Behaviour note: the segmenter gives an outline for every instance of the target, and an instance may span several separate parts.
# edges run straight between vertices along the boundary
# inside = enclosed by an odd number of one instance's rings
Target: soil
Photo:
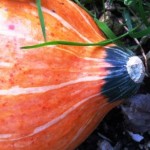
[[[139,142],[134,141],[128,132],[128,126],[126,126],[125,121],[125,119],[120,106],[117,108],[113,109],[104,119],[94,132],[90,135],[86,141],[79,146],[76,150],[149,150],[150,148],[150,136],[149,132],[145,132],[144,134],[140,134],[143,138],[144,139]]]

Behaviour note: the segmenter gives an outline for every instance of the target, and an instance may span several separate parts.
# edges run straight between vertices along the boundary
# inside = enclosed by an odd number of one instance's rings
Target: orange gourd
[[[108,111],[119,104],[125,98],[130,96],[136,92],[143,79],[144,72],[144,68],[140,59],[131,52],[123,49],[112,44],[105,47],[91,46],[93,47],[86,47],[58,45],[42,47],[28,50],[24,50],[19,47],[28,45],[32,45],[43,42],[43,38],[38,15],[36,6],[34,2],[25,1],[22,4],[21,1],[5,0],[1,0],[0,5],[0,95],[0,150],[72,150],[85,140],[101,121]],[[42,9],[44,16],[46,28],[47,41],[58,40],[64,40],[78,42],[84,42],[88,43],[101,41],[105,39],[102,33],[96,25],[91,17],[82,9],[70,0],[42,0]]]

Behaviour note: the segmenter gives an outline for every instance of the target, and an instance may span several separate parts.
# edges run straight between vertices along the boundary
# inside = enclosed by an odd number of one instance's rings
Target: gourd
[[[88,136],[96,127],[107,113],[113,108],[118,105],[126,98],[136,93],[144,76],[144,67],[142,61],[130,51],[112,44],[104,47],[94,46],[86,47],[59,45],[49,46],[26,50],[20,48],[23,46],[32,45],[43,42],[43,38],[39,19],[36,6],[34,1],[30,2],[26,1],[22,3],[19,1],[5,0],[1,0],[0,5],[0,83],[0,150],[72,150],[85,140]],[[88,43],[101,41],[105,39],[104,35],[96,25],[90,16],[82,9],[70,0],[42,0],[42,9],[45,21],[47,41],[60,40]]]

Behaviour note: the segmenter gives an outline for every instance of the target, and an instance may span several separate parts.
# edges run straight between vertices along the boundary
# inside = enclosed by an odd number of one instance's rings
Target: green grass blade
[[[139,14],[144,23],[144,24],[148,26],[147,18],[143,7],[143,3],[142,0],[138,0],[138,6],[137,10],[139,11]]]
[[[79,6],[87,12],[90,16],[95,17],[95,15],[93,14],[80,3],[79,0],[74,0],[78,5]]]
[[[28,46],[24,46],[20,48],[22,49],[30,49],[37,48],[45,46],[58,45],[63,45],[78,46],[104,46],[108,44],[113,43],[118,40],[130,34],[136,30],[137,28],[138,27],[134,28],[131,30],[131,31],[124,34],[120,36],[113,39],[110,39],[95,43],[83,43],[77,42],[61,41],[54,41],[46,42],[34,45]]]
[[[107,40],[105,41],[104,41],[101,43],[97,42],[99,43],[83,43],[77,42],[63,41],[54,41],[46,42],[34,45],[30,46],[26,46],[20,48],[25,49],[37,48],[45,46],[58,45],[62,45],[77,46],[101,46],[99,45],[104,46]]]
[[[44,18],[41,7],[41,0],[36,0],[36,4],[38,11],[38,13],[40,21],[42,32],[45,42],[46,40],[46,34],[45,25]]]
[[[107,25],[105,22],[102,22],[95,18],[94,19],[95,21],[98,26],[104,33],[107,37],[111,39],[116,38],[116,36],[113,32]]]
[[[114,39],[118,37],[115,35],[115,34],[108,26],[105,22],[102,22],[95,18],[94,19],[95,21],[98,26],[104,33],[108,38],[109,39]],[[114,42],[116,43],[115,44],[119,45],[123,45],[122,44],[119,40]]]
[[[134,38],[140,38],[144,36],[148,36],[149,33],[150,35],[150,27],[148,27],[148,28],[138,32],[131,33],[130,36]]]

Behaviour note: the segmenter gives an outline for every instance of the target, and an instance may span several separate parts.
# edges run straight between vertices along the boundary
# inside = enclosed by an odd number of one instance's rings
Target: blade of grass
[[[104,33],[107,37],[111,39],[116,38],[116,36],[113,32],[107,25],[105,22],[102,22],[95,18],[94,19],[95,21],[98,26]]]
[[[139,14],[143,21],[146,26],[148,26],[148,24],[145,12],[143,6],[143,2],[140,0],[138,0],[138,6],[137,10],[139,10]]]
[[[110,39],[95,43],[83,43],[77,42],[61,41],[54,41],[46,42],[34,45],[28,46],[24,46],[20,48],[23,49],[30,49],[37,48],[45,46],[58,45],[63,45],[78,46],[104,46],[108,44],[112,43],[130,34],[135,31],[138,27],[136,27],[131,30],[131,31],[124,34],[120,36],[113,39]]]
[[[82,5],[79,1],[80,0],[74,0],[77,4],[87,12],[90,16],[95,17],[96,15],[92,13]]]
[[[109,39],[114,39],[118,37],[115,35],[115,34],[108,26],[105,22],[102,22],[95,18],[94,19],[95,21],[98,26],[104,33],[108,38]],[[114,42],[116,43],[114,44],[121,45],[123,44],[118,40]]]
[[[148,36],[149,33],[150,35],[150,27],[148,27],[148,28],[138,32],[131,33],[130,36],[134,38],[140,38],[144,36]]]
[[[40,21],[42,32],[44,39],[45,42],[46,40],[46,35],[45,24],[43,15],[41,7],[41,0],[36,0],[36,4],[38,11],[38,13]]]
[[[111,39],[107,39],[109,40],[100,41],[102,42],[92,43],[83,43],[77,42],[63,41],[52,41],[38,44],[30,46],[21,47],[22,49],[26,49],[37,48],[45,46],[58,45],[62,45],[77,46],[104,46],[113,42],[112,41]]]

